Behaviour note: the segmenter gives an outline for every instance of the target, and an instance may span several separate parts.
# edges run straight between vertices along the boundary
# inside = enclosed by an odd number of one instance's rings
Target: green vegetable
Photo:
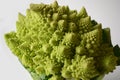
[[[102,25],[94,20],[91,20],[91,18],[87,13],[84,7],[78,12],[75,10],[70,10],[68,6],[59,6],[57,2],[56,1],[52,4],[32,4],[30,5],[30,9],[27,9],[26,16],[25,16],[20,13],[19,13],[18,17],[18,21],[16,23],[16,33],[15,31],[5,34],[5,39],[7,44],[11,50],[18,58],[22,64],[30,73],[33,78],[33,80],[63,80],[67,79],[82,80],[101,80],[104,76],[106,74],[113,71],[114,70],[116,66],[120,64],[120,50],[119,46],[117,46],[113,47],[111,41],[110,33],[110,29],[106,28],[102,29]]]

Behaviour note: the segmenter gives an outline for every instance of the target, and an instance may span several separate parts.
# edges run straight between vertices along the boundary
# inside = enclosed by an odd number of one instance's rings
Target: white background
[[[20,12],[23,14],[25,14],[26,9],[29,8],[29,4],[32,3],[51,3],[55,1],[53,0],[0,0],[0,80],[32,80],[31,76],[29,74],[23,67],[18,60],[16,56],[14,56],[6,45],[4,39],[4,34],[10,31],[15,30],[15,25],[17,18],[18,12]],[[58,0],[58,3],[61,5],[69,5],[70,9],[76,9],[79,11],[83,5],[85,7],[88,13],[91,17],[91,18],[96,20],[97,22],[102,23],[103,27],[110,27],[111,29],[111,36],[113,45],[118,44],[120,45],[120,0]],[[106,76],[105,76],[104,80],[120,80],[120,67],[117,67],[117,69],[113,71],[115,72],[109,74]]]

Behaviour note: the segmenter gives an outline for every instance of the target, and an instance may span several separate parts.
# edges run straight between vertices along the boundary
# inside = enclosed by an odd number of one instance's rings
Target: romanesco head
[[[94,20],[91,20],[91,18],[87,13],[84,7],[78,12],[75,10],[70,10],[68,6],[59,6],[57,2],[56,1],[52,4],[30,4],[30,9],[27,9],[26,14],[25,16],[20,13],[19,13],[17,22],[16,23],[16,31],[5,34],[5,39],[7,44],[13,53],[18,57],[20,61],[23,65],[30,73],[32,76],[34,80],[63,80],[67,79],[84,80],[92,80],[92,79],[105,74],[112,72],[117,64],[117,59],[118,59],[114,54],[113,47],[111,42],[110,33],[110,29],[108,28],[102,29],[102,25]]]

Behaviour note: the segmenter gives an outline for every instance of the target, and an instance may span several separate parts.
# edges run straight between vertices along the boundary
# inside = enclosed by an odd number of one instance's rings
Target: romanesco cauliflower
[[[78,12],[75,10],[70,10],[68,6],[59,6],[57,2],[56,1],[52,4],[30,4],[30,9],[27,9],[26,14],[27,12],[26,16],[25,16],[20,13],[19,13],[18,17],[18,21],[16,23],[16,31],[15,31],[5,34],[5,39],[7,44],[11,50],[18,58],[23,65],[30,73],[33,78],[33,80],[63,80],[67,79],[82,80],[96,80],[108,73],[113,71],[118,64],[119,64],[120,58],[120,50],[118,46],[113,47],[111,41],[110,34],[110,30],[111,29],[107,28],[102,29],[102,25],[94,20],[91,20],[91,18],[87,13],[84,7]]]

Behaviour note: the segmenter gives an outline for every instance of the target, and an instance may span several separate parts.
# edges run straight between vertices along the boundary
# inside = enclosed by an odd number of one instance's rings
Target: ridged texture
[[[34,80],[48,80],[60,80],[64,80],[68,78],[73,78],[76,80],[90,80],[94,78],[95,77],[103,75],[110,72],[114,70],[116,65],[117,65],[117,57],[114,56],[113,47],[111,43],[110,36],[110,32],[109,28],[103,29],[102,30],[102,25],[93,20],[91,20],[91,18],[87,13],[84,7],[78,12],[75,10],[70,10],[68,6],[59,6],[57,2],[56,1],[52,4],[32,4],[30,5],[30,9],[27,9],[26,16],[25,16],[20,13],[19,13],[18,17],[18,21],[16,23],[16,32],[12,32],[5,34],[5,39],[7,44],[14,54],[18,57],[20,61],[30,73],[32,76]]]

